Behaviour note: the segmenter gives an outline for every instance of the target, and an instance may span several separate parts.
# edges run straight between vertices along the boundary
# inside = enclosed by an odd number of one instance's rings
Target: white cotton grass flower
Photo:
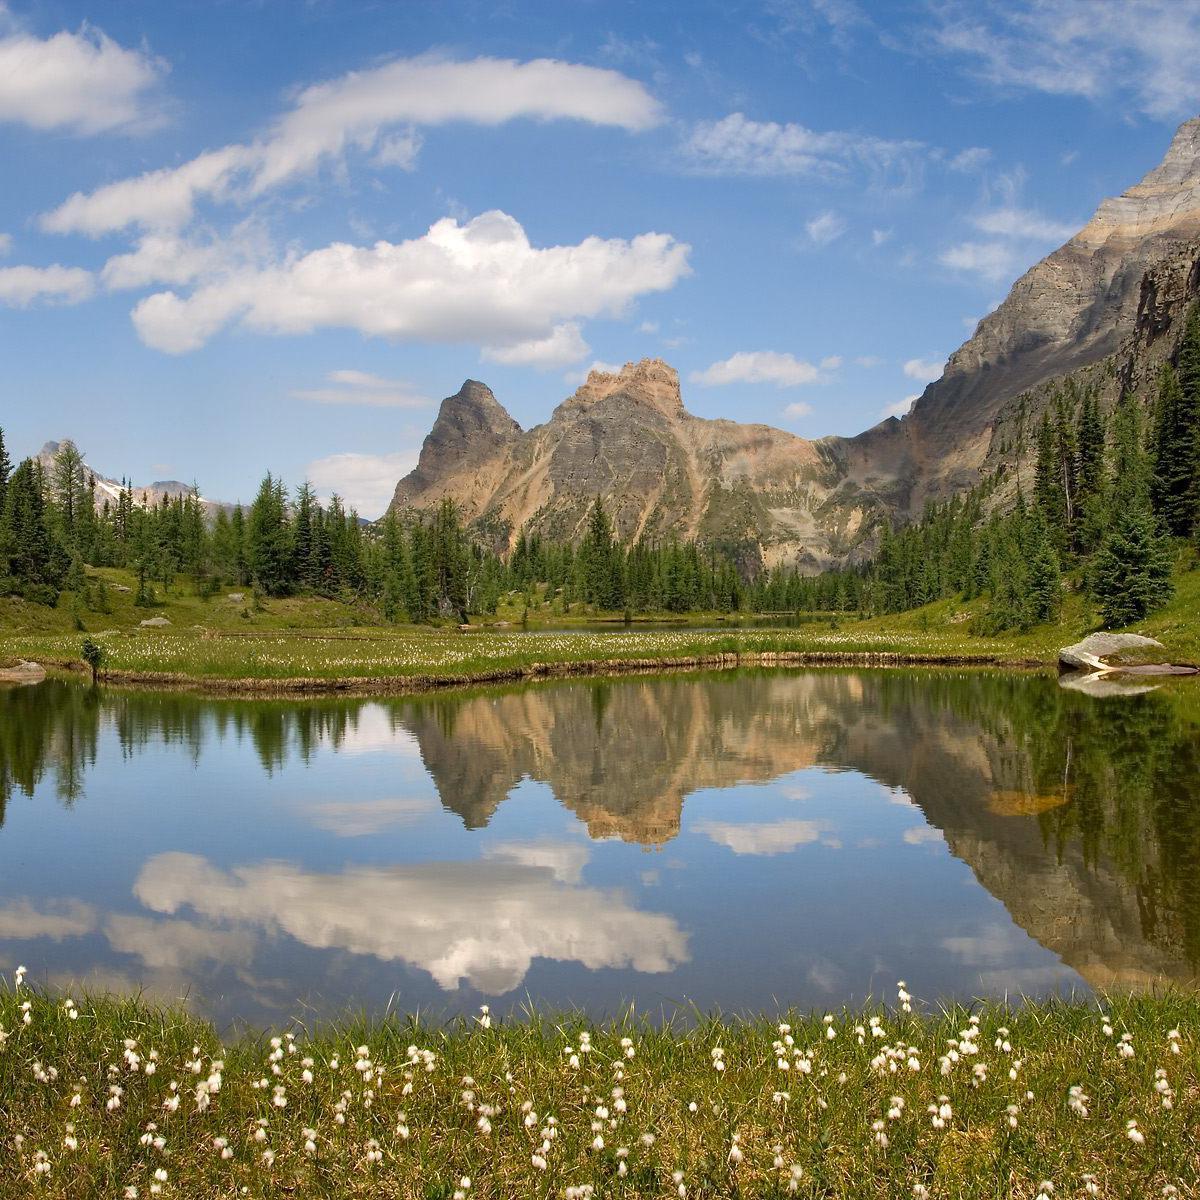
[[[1126,1124],[1126,1135],[1129,1140],[1137,1145],[1143,1145],[1145,1141],[1145,1137],[1138,1127],[1137,1119],[1129,1119]]]

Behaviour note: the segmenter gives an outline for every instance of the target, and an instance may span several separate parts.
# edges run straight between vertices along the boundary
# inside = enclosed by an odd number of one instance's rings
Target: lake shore
[[[53,1197],[278,1194],[417,1197],[626,1196],[938,1196],[1135,1195],[1187,1195],[1199,1179],[1197,1134],[1199,1000],[1181,993],[1077,1003],[1051,1001],[907,1011],[903,988],[887,1007],[742,1020],[697,1017],[678,1025],[627,1017],[593,1026],[580,1014],[534,1014],[493,1024],[490,1014],[442,1025],[395,1017],[221,1040],[213,1026],[183,1010],[136,1000],[52,996],[22,987],[0,991],[0,1093],[6,1113],[0,1181]]]
[[[107,652],[100,678],[111,684],[251,695],[404,694],[458,686],[671,670],[709,670],[759,666],[966,666],[1011,669],[1054,668],[1060,648],[1077,641],[1095,628],[1091,613],[1073,596],[1059,622],[989,636],[973,632],[980,604],[940,601],[904,614],[860,620],[850,616],[779,627],[745,623],[703,627],[698,616],[666,628],[609,622],[601,629],[533,622],[528,626],[472,625],[466,628],[346,624],[347,613],[330,602],[311,599],[279,601],[245,619],[189,598],[170,608],[167,626],[142,628],[143,610],[121,608],[83,632],[23,625],[12,615],[0,628],[0,666],[28,659],[60,672],[82,673],[81,643],[87,635]],[[1200,570],[1181,574],[1173,603],[1132,630],[1161,640],[1173,662],[1200,661]]]
[[[963,667],[1038,670],[1050,665],[1038,660],[1006,660],[997,655],[945,655],[885,651],[741,650],[724,652],[626,658],[618,657],[529,662],[477,670],[340,676],[231,676],[115,669],[101,671],[101,679],[106,685],[221,695],[272,696],[345,695],[356,696],[417,694],[454,688],[533,682],[558,679],[719,671],[755,668],[841,667],[846,668]],[[52,671],[71,676],[86,676],[86,666],[69,660],[42,659]]]

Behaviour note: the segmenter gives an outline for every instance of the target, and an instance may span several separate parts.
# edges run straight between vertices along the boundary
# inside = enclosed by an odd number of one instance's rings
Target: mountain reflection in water
[[[0,693],[0,966],[23,962],[45,979],[180,996],[221,1020],[278,1020],[309,1006],[321,1014],[351,1005],[457,1009],[506,995],[608,1011],[622,1003],[772,1008],[779,1004],[829,1005],[889,991],[900,976],[929,996],[1194,983],[1200,942],[1200,712],[1188,686],[1100,699],[1058,688],[1051,679],[970,672],[755,672],[584,681],[393,700],[226,701],[189,696],[95,691],[55,682]]]

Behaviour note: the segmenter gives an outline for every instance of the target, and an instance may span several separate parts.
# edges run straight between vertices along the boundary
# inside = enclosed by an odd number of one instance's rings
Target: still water
[[[965,672],[829,671],[732,673],[576,681],[406,699],[274,702],[96,691],[56,682],[0,691],[0,970],[24,963],[35,981],[178,997],[224,1026],[392,1007],[448,1013],[488,1002],[500,1011],[526,1000],[607,1014],[632,1001],[640,1010],[821,1008],[892,993],[899,978],[925,998],[1195,985],[1200,948],[1200,695],[1187,687],[1097,698],[1063,690],[1050,678]]]

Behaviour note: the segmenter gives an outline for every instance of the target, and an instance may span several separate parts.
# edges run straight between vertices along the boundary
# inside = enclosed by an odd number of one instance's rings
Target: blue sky
[[[679,369],[692,413],[772,423],[809,437],[855,433],[905,406],[1020,274],[1159,161],[1178,122],[1200,111],[1200,3],[1039,0],[1002,4],[833,0],[662,3],[295,0],[0,3],[0,422],[15,454],[33,453],[47,438],[74,437],[96,468],[139,481],[180,476],[216,498],[249,498],[265,469],[342,493],[374,517],[413,460],[441,399],[469,377],[485,380],[523,426],[543,421],[593,365],[660,355]]]

